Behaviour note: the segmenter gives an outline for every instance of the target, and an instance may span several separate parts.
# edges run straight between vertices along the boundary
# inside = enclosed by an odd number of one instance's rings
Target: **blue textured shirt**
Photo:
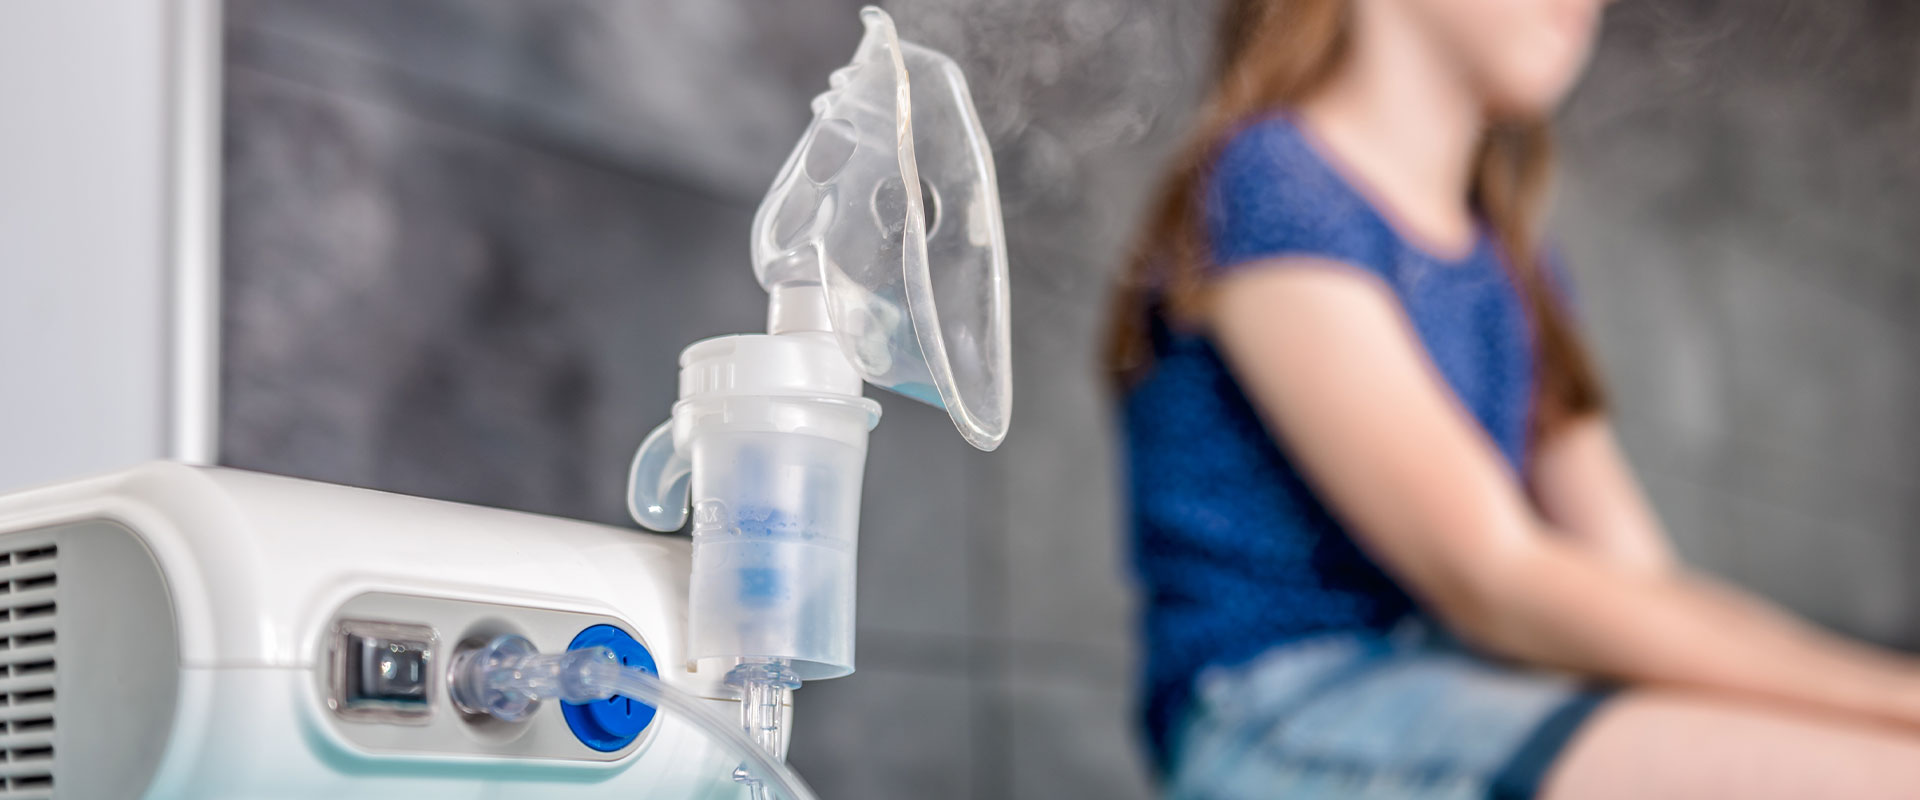
[[[1411,599],[1358,548],[1271,435],[1216,349],[1203,335],[1175,330],[1156,315],[1153,325],[1154,367],[1125,397],[1124,426],[1129,458],[1135,561],[1144,594],[1146,725],[1156,754],[1164,765],[1169,731],[1184,710],[1195,679],[1207,666],[1239,664],[1283,643],[1323,631],[1383,631],[1412,610]],[[1460,258],[1440,257],[1405,240],[1356,184],[1345,177],[1288,115],[1275,115],[1246,124],[1221,148],[1207,189],[1206,214],[1216,276],[1280,255],[1332,259],[1381,281],[1395,296],[1435,366],[1498,447],[1515,474],[1523,472],[1533,391],[1532,340],[1524,306],[1490,233],[1483,225],[1471,252]]]

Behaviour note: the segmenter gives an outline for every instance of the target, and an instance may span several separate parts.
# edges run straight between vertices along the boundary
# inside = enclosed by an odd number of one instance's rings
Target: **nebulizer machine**
[[[795,688],[854,671],[856,550],[866,444],[883,407],[862,393],[867,384],[946,410],[967,443],[991,451],[1005,438],[1011,399],[1006,250],[991,156],[959,68],[943,54],[899,40],[886,13],[867,7],[859,50],[811,106],[815,116],[752,221],[751,267],[768,294],[767,332],[698,340],[680,354],[679,402],[636,451],[628,481],[632,517],[655,532],[691,531],[688,539],[224,469],[160,463],[0,497],[0,798],[299,798],[343,795],[427,798],[813,797],[784,761]]]

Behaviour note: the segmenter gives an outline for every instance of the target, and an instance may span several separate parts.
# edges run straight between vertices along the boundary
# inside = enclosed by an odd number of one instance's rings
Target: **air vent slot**
[[[50,544],[0,551],[0,799],[20,800],[53,798],[54,778],[55,680],[58,663],[56,630],[58,570],[58,546]]]

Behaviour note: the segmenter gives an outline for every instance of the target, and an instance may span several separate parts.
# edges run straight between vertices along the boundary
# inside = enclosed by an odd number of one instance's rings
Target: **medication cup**
[[[723,658],[728,668],[738,656],[789,660],[801,681],[838,677],[853,671],[855,576],[858,517],[868,435],[882,414],[879,403],[860,396],[862,382],[829,333],[724,336],[695,343],[681,354],[680,398],[670,419],[647,437],[636,460],[631,512],[647,526],[670,531],[687,525],[690,505],[694,555],[689,598],[691,659]]]

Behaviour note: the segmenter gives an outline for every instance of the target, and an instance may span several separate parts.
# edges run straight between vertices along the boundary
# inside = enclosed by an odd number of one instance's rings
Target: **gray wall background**
[[[1690,561],[1775,598],[1831,626],[1892,644],[1920,646],[1920,548],[1920,420],[1920,247],[1920,7],[1908,2],[1626,2],[1614,9],[1594,70],[1566,113],[1559,229],[1587,304],[1587,322],[1613,384],[1625,446]]]
[[[236,466],[622,524],[625,459],[672,402],[677,350],[701,336],[758,329],[765,303],[746,262],[750,214],[807,119],[806,103],[857,43],[856,1],[796,0],[781,3],[458,0],[230,0],[227,38],[223,462]],[[1837,627],[1895,645],[1920,645],[1914,526],[1920,501],[1920,358],[1920,9],[1900,2],[1629,0],[1614,7],[1594,68],[1566,113],[1559,232],[1579,282],[1585,321],[1612,381],[1623,439],[1690,560]],[[1183,125],[1206,48],[1208,5],[1120,0],[900,0],[888,4],[905,36],[953,53],[966,70],[995,149],[1012,251],[1017,407],[1010,441],[993,455],[971,452],[941,413],[892,397],[872,444],[862,532],[859,673],[802,691],[793,760],[823,796],[835,798],[1143,797],[1151,793],[1131,729],[1134,658],[1110,417],[1092,362],[1104,290],[1147,185]]]

